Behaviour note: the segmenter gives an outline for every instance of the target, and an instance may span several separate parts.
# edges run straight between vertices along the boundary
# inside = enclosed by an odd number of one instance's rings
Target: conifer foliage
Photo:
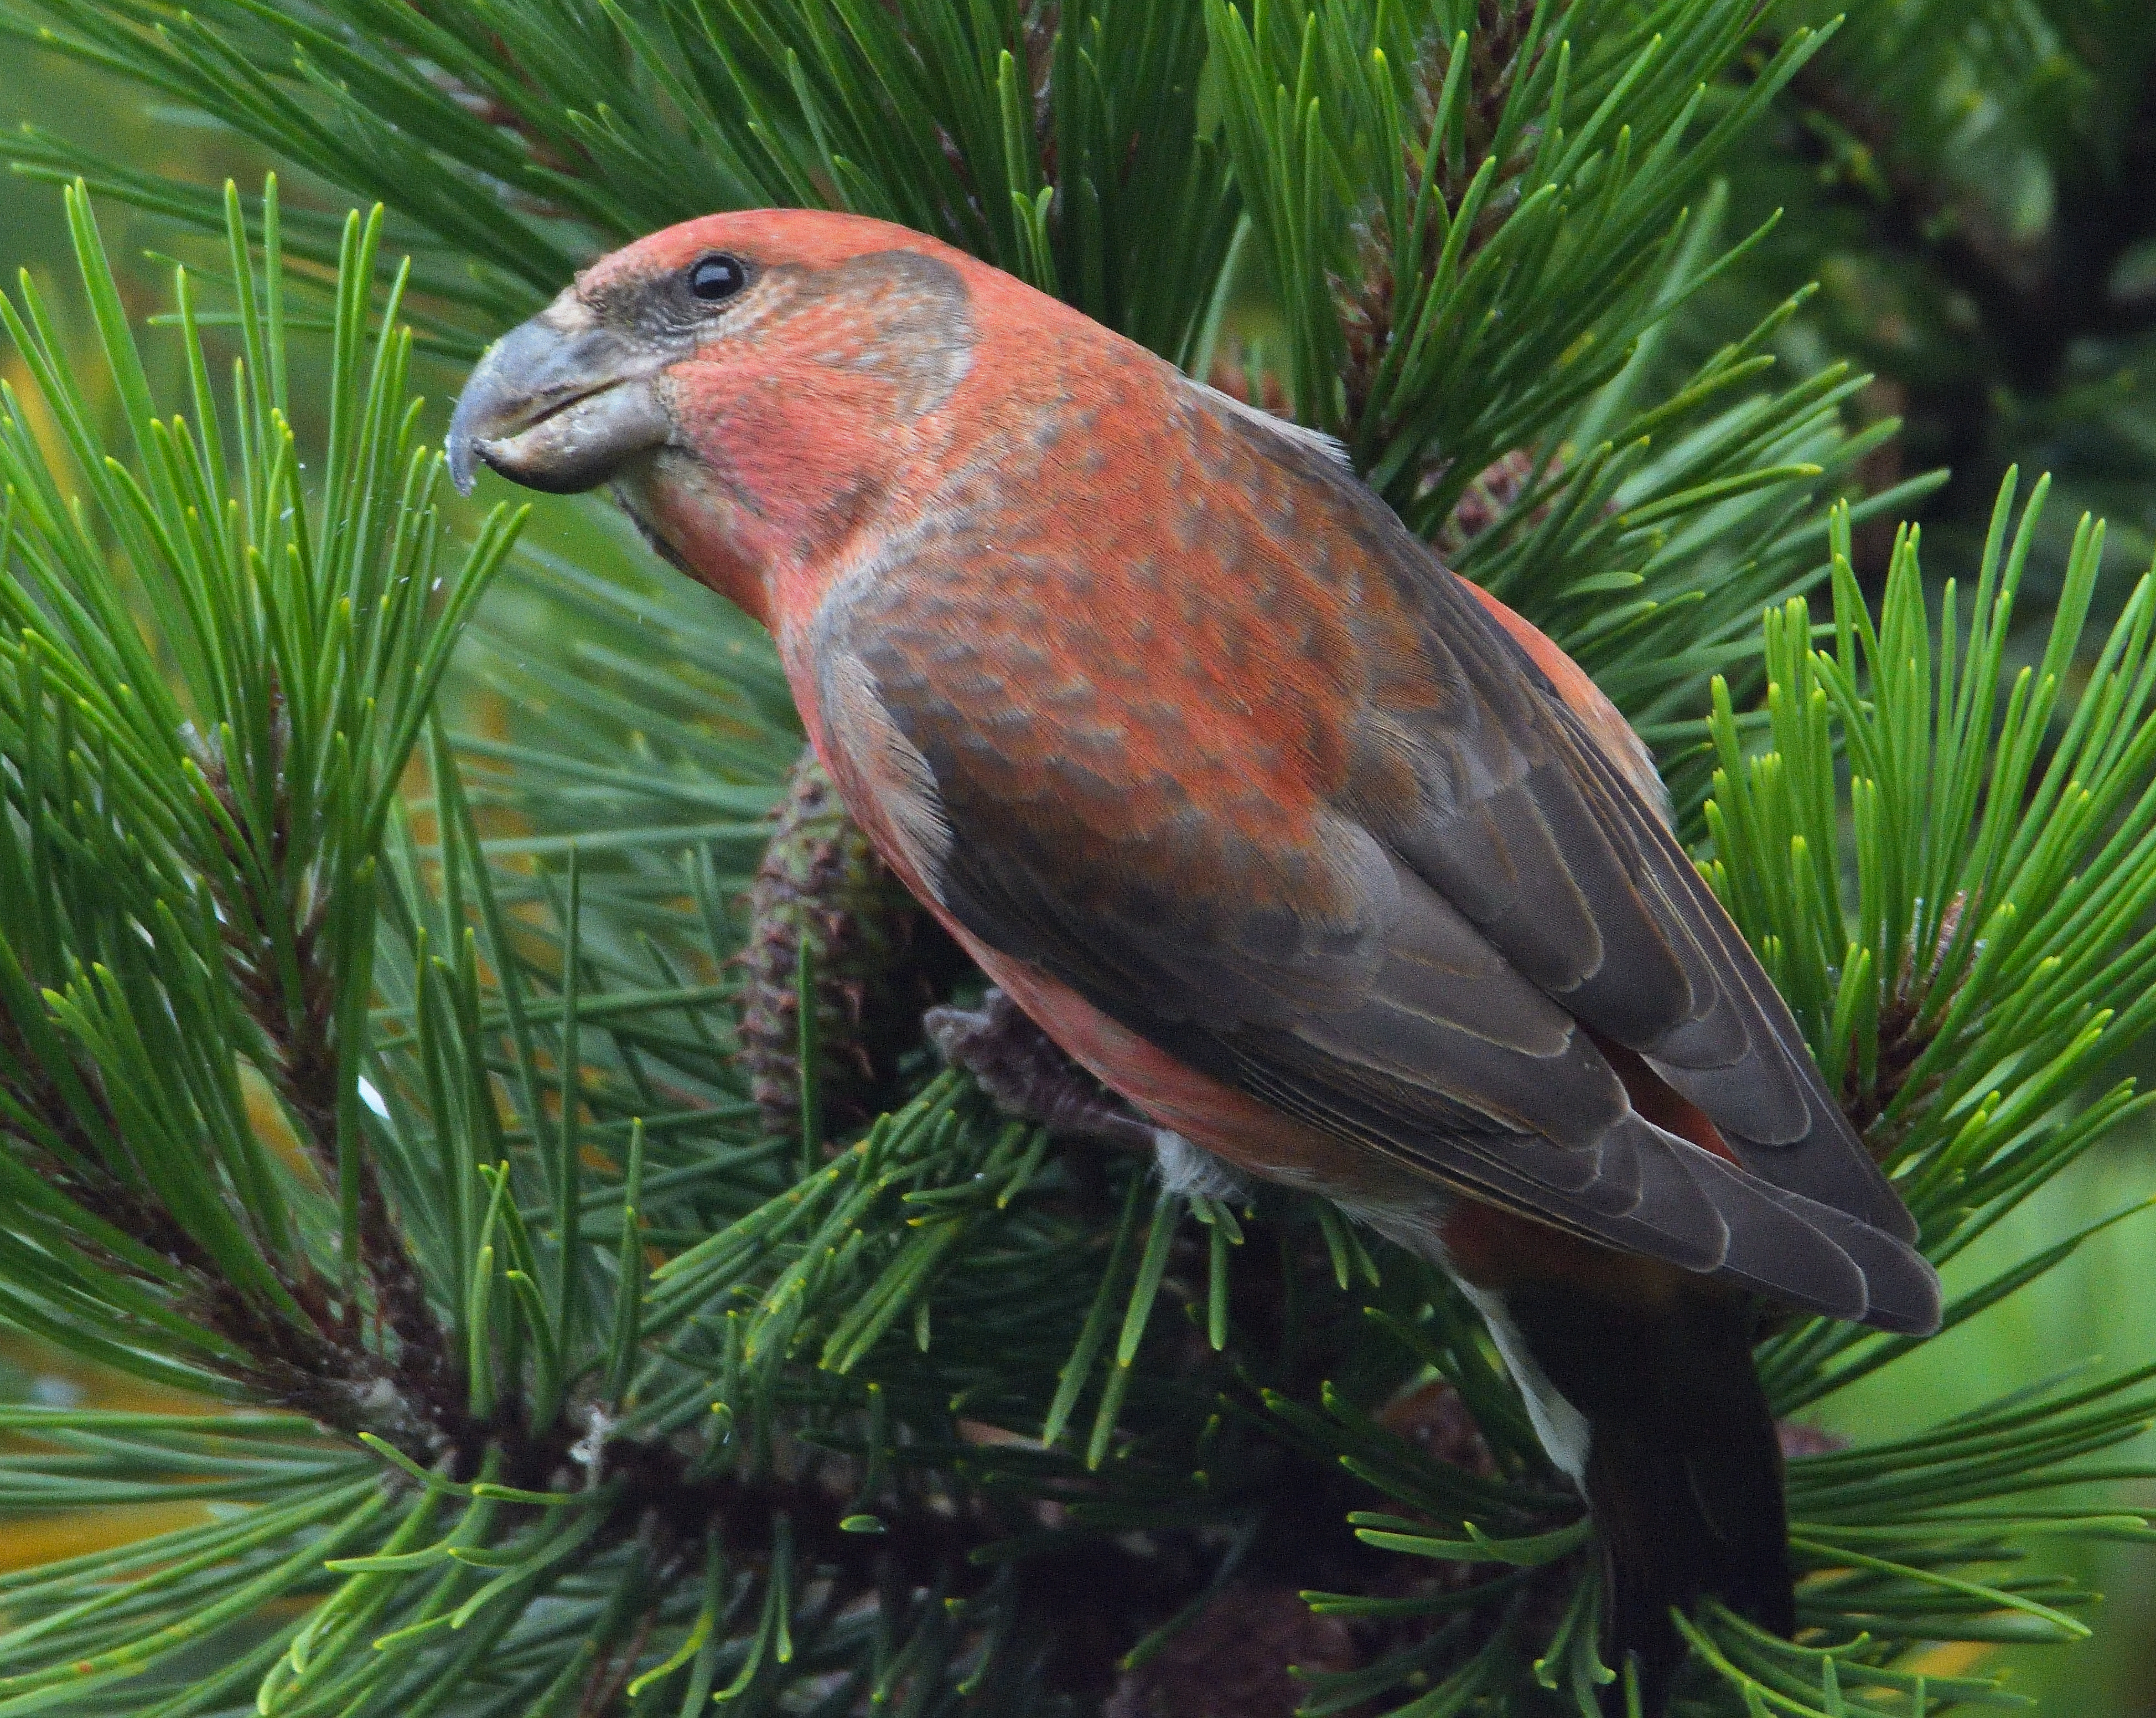
[[[1835,28],[1742,0],[0,0],[0,24],[254,136],[311,188],[305,199],[192,185],[34,133],[9,146],[21,170],[62,182],[104,372],[92,388],[27,279],[0,313],[33,385],[0,411],[0,1319],[89,1360],[207,1398],[207,1413],[1,1408],[0,1508],[197,1505],[192,1525],[0,1577],[0,1713],[349,1715],[1033,1714],[1599,1714],[1598,1577],[1578,1499],[1548,1464],[1476,1319],[1441,1276],[1306,1199],[1162,1191],[1137,1155],[1016,1123],[918,1043],[921,1001],[965,982],[799,785],[799,733],[767,641],[606,527],[520,541],[522,512],[457,511],[412,381],[416,353],[464,361],[614,241],[712,208],[804,203],[890,217],[966,246],[1201,374],[1335,434],[1402,517],[1573,651],[1657,747],[1697,853],[1944,1261],[2145,1103],[2097,1070],[2156,1015],[2156,584],[2092,627],[2105,527],[2076,527],[2052,625],[2024,667],[2007,647],[2046,497],[2009,481],[1980,551],[1947,583],[1903,532],[1875,604],[1854,569],[1856,532],[1907,510],[1932,479],[1865,494],[1856,469],[1897,427],[1846,428],[1854,373],[1783,374],[1772,349],[1796,301],[1695,360],[1669,332],[1763,234],[1728,229],[1715,170]],[[2021,1566],[2037,1538],[2156,1538],[2139,1515],[2073,1502],[2156,1410],[2156,1369],[2059,1380],[1902,1442],[1811,1448],[1789,1465],[1799,1639],[1703,1610],[1678,1711],[1831,1718],[2014,1703],[1989,1680],[1912,1668],[1928,1642],[2078,1639],[2087,1595]],[[1900,1359],[1908,1340],[1803,1319],[1763,1343],[1762,1376],[1784,1415]],[[100,198],[146,208],[196,235],[157,328],[130,327],[91,211]],[[2067,1257],[2075,1234],[1949,1305],[1964,1321]],[[292,398],[300,352],[327,353],[321,397]]]

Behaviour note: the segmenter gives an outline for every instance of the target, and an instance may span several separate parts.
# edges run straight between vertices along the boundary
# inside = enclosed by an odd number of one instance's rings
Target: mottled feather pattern
[[[740,248],[757,282],[696,332],[661,383],[675,435],[617,479],[623,498],[664,550],[770,624],[819,754],[880,850],[1014,996],[1110,1083],[1179,1133],[1250,1168],[1396,1210],[1440,1254],[1455,1191],[1845,1316],[1875,1315],[1814,1257],[1838,1206],[1898,1246],[1907,1217],[1825,1091],[1784,1007],[1663,825],[1636,740],[1561,651],[1445,571],[1323,441],[1222,397],[1004,275],[928,240],[854,219],[763,212],[679,228],[594,265],[578,289],[591,314],[679,347],[685,301],[665,283],[718,238]],[[1696,1108],[1672,1133],[1635,1108],[1610,1056],[1623,1053],[1634,1078]],[[1931,1280],[1909,1252],[1887,1258],[1905,1307]]]
[[[1368,983],[1390,923],[1389,866],[1368,831],[1325,800],[1324,787],[1344,774],[1346,738],[1324,716],[1337,666],[1358,656],[1341,604],[1313,602],[1299,580],[1257,590],[1243,612],[1204,603],[1150,543],[1125,545],[1108,532],[1075,546],[1059,533],[998,530],[993,578],[965,576],[971,544],[916,535],[880,555],[874,573],[834,591],[819,649],[860,661],[904,736],[925,757],[952,826],[993,836],[983,862],[1055,882],[1044,906],[1070,935],[1094,921],[1130,925],[1145,945],[1142,968],[1164,965],[1181,983],[1154,999],[1164,1013],[1219,1023],[1275,1018],[1346,999]],[[1181,522],[1224,579],[1263,569],[1251,522],[1219,518],[1192,502]],[[1055,476],[1052,445],[961,477],[953,514],[995,512],[994,487],[1044,486]],[[1165,486],[1189,486],[1235,454],[1240,433],[1210,419]],[[1024,920],[998,918],[986,899],[973,903],[975,928],[1022,935]],[[1148,625],[1142,617],[1163,599],[1177,607],[1175,626]],[[972,874],[948,887],[999,893]]]
[[[660,553],[770,625],[815,751],[876,850],[1014,1005],[1158,1129],[1257,1176],[1310,1191],[1450,1269],[1483,1308],[1553,1457],[1588,1495],[1610,1582],[1604,1651],[1640,1655],[1650,1714],[1686,1652],[1668,1613],[1711,1592],[1768,1629],[1794,1626],[1778,1448],[1752,1357],[1753,1290],[1800,1308],[1919,1333],[1938,1323],[1938,1281],[1912,1249],[1911,1219],[1825,1088],[1788,1010],[1675,839],[1646,748],[1576,664],[1502,602],[1457,580],[1345,466],[1338,445],[1211,389],[1016,280],[935,241],[851,215],[757,210],[689,223],[627,247],[489,352],[457,408],[449,451],[460,482],[479,458],[518,481],[560,491],[608,481]],[[733,285],[707,304],[696,283],[717,251]]]
[[[1785,1011],[1626,767],[1567,705],[1511,630],[1425,553],[1320,445],[1271,431],[1132,350],[1084,377],[1090,460],[1060,458],[1070,413],[1043,437],[1007,416],[989,456],[960,466],[936,530],[886,539],[869,574],[839,583],[816,620],[822,673],[859,673],[933,781],[936,815],[952,834],[926,884],[982,944],[1042,969],[1161,1049],[1434,1183],[1850,1317],[1871,1309],[1831,1206],[1903,1233],[1900,1205],[1830,1107]],[[1727,1133],[1745,1166],[1799,1196],[1779,1199],[1640,1115],[1587,1028],[1640,1055]],[[1117,425],[1152,426],[1144,460],[1113,458]]]

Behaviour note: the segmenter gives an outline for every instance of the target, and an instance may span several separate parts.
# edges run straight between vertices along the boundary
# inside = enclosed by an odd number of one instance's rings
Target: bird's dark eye
[[[747,270],[738,259],[723,253],[714,253],[701,259],[688,270],[687,283],[691,294],[700,301],[710,303],[723,302],[739,293],[747,283]]]

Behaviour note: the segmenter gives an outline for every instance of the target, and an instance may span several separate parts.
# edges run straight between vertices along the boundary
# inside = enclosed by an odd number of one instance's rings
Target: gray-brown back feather
[[[1908,1330],[1936,1318],[1936,1283],[1907,1243],[1914,1225],[1824,1087],[1786,1007],[1681,849],[1523,651],[1368,492],[1313,455],[1291,472],[1299,510],[1330,531],[1326,553],[1298,569],[1291,545],[1237,529],[1238,576],[1176,586],[1173,605],[1195,639],[1259,633],[1283,603],[1336,605],[1341,644],[1310,743],[1348,759],[1325,804],[1284,835],[1262,787],[1279,770],[1281,736],[1215,708],[1204,735],[1214,799],[1195,800],[1158,726],[1174,700],[1127,670],[1134,620],[1111,599],[1058,606],[1057,593],[1109,583],[1083,529],[1014,559],[945,537],[845,591],[819,620],[826,706],[865,696],[919,764],[897,790],[922,797],[906,820],[943,831],[929,882],[946,908],[989,945],[1041,968],[1160,1048],[1422,1176],[1572,1231],[1735,1279],[1813,1309]],[[1640,1117],[1589,1031],[1635,1052],[1712,1119],[1743,1165],[1728,1165]]]

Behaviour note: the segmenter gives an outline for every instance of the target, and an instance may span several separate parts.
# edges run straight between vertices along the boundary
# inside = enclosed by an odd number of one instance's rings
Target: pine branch
[[[1416,527],[1551,627],[1680,758],[1679,791],[1713,836],[1709,870],[1945,1258],[2145,1101],[2123,1084],[2076,1112],[2062,1103],[2149,1016],[2156,952],[2156,587],[2144,587],[2075,694],[2068,671],[2102,550],[2086,526],[2043,660],[1997,690],[2034,510],[2001,502],[1966,637],[1954,598],[1928,611],[1912,540],[1875,617],[1849,569],[1851,530],[1922,484],[1820,519],[1816,505],[1890,430],[1848,436],[1840,413],[1858,379],[1837,368],[1762,391],[1794,301],[1685,377],[1656,353],[1671,316],[1740,249],[1702,176],[1805,45],[1741,91],[1719,79],[1757,24],[1750,6],[209,6],[191,21],[151,4],[40,7],[85,57],[228,111],[332,183],[382,185],[425,249],[422,273],[379,259],[388,219],[288,216],[114,167],[115,193],[198,225],[213,214],[237,378],[213,389],[203,327],[177,285],[185,413],[157,405],[78,190],[86,294],[133,448],[118,460],[33,294],[8,325],[73,469],[11,399],[0,411],[0,1315],[79,1355],[301,1415],[1,1411],[0,1505],[232,1499],[246,1506],[133,1546],[0,1577],[0,1710],[276,1714],[749,1710],[1097,1710],[1311,1590],[1324,1651],[1312,1708],[1422,1712],[1476,1704],[1596,1714],[1598,1577],[1575,1496],[1553,1471],[1473,1310],[1431,1267],[1359,1234],[1331,1206],[1276,1192],[1231,1200],[1152,1186],[1134,1154],[1058,1145],[896,1035],[875,1057],[892,1112],[850,1127],[821,1080],[859,1026],[848,1006],[795,1014],[798,1090],[755,1088],[741,902],[767,854],[800,735],[767,640],[684,582],[659,582],[616,528],[567,512],[470,630],[451,710],[437,709],[449,650],[510,557],[514,522],[490,517],[454,554],[397,324],[423,280],[449,340],[476,338],[565,276],[573,252],[712,203],[844,202],[949,235],[1201,369],[1239,346],[1246,391],[1337,423]],[[2106,1457],[2153,1411],[2148,1374],[2076,1376],[1936,1427],[1926,1438],[1816,1449],[1790,1464],[1803,1643],[1776,1641],[1712,1608],[1681,1699],[1689,1710],[1907,1711],[1919,1679],[1901,1661],[1914,1640],[2068,1639],[2080,1596],[2015,1565],[2049,1533],[2148,1541],[2140,1517],[2031,1501],[2035,1494],[2138,1471]],[[1766,1381],[1786,1412],[1893,1361],[1908,1345],[1807,1320],[1763,1347]],[[814,999],[832,867],[813,862],[757,910],[784,908],[794,997]],[[328,351],[320,445],[290,432],[295,294],[318,291]],[[1287,336],[1222,333],[1238,212],[1277,289]],[[1394,276],[1361,358],[1342,299],[1377,232]],[[2092,1229],[1960,1294],[1948,1312],[1974,1317],[2070,1255]],[[1267,1638],[1245,1649],[1255,1682],[1320,1637]],[[250,1114],[242,1078],[259,1075],[298,1150]],[[1979,1675],[1928,1679],[1924,1697],[2004,1698]],[[1816,639],[1802,594],[1829,580],[1834,619]]]
[[[1552,43],[1540,30],[1539,8],[1515,0],[1481,0],[1472,29],[1448,42],[1435,36],[1422,47],[1412,77],[1416,126],[1402,141],[1402,188],[1410,203],[1432,194],[1442,203],[1445,219],[1423,232],[1420,255],[1404,269],[1396,267],[1390,249],[1397,231],[1386,223],[1362,222],[1352,277],[1337,280],[1334,291],[1342,302],[1344,424],[1359,428],[1372,410],[1384,359],[1397,332],[1395,298],[1417,278],[1430,278],[1445,261],[1467,270],[1520,201],[1520,177],[1531,169],[1543,126],[1514,125],[1509,157],[1499,161],[1491,152],[1502,133],[1514,85],[1532,83]],[[1496,174],[1453,255],[1446,258],[1444,232],[1460,219],[1486,162]]]

